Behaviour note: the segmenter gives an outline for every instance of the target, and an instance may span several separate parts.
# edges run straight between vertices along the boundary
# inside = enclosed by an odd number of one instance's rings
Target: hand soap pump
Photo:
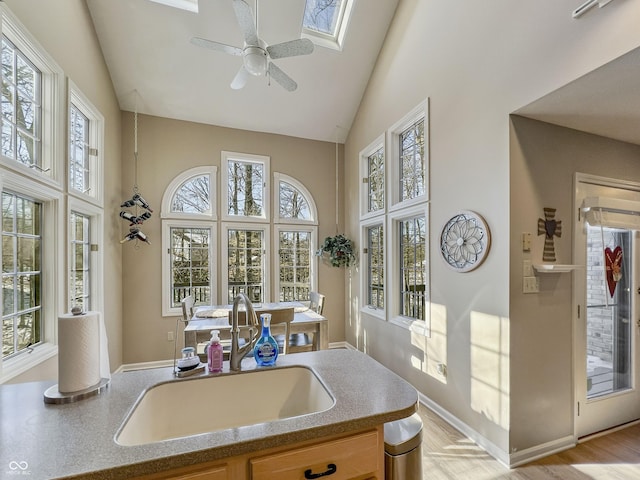
[[[219,334],[219,330],[211,330],[211,337],[210,341],[207,345],[206,349],[207,355],[207,361],[208,369],[209,373],[217,373],[222,372],[223,366],[223,348],[220,343]]]
[[[259,366],[270,366],[275,364],[278,354],[278,345],[275,339],[271,335],[270,330],[271,314],[265,314],[260,315],[262,326],[262,333],[254,348],[254,358]]]

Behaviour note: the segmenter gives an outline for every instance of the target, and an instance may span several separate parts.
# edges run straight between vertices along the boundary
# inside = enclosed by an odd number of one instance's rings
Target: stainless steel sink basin
[[[216,431],[274,421],[324,411],[332,407],[336,401],[311,369],[296,366],[292,367],[257,370],[235,374],[212,376],[160,383],[146,390],[137,401],[116,435],[116,442],[121,445],[131,446],[191,436]]]

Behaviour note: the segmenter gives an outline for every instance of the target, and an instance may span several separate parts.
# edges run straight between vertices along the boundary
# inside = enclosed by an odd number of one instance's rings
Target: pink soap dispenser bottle
[[[217,373],[222,372],[223,368],[223,348],[220,342],[218,330],[211,330],[211,337],[210,341],[207,345],[207,361],[208,369],[209,373]]]

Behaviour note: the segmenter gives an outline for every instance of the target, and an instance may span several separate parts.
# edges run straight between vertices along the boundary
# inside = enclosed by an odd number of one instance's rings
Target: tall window
[[[2,45],[2,154],[30,167],[42,170],[41,139],[41,72],[33,64],[8,38],[3,36]]]
[[[2,324],[2,358],[8,357],[42,341],[41,303],[42,297],[42,238],[41,234],[42,216],[42,204],[10,192],[3,192],[2,197],[2,293],[3,301]]]
[[[305,300],[309,299],[309,295],[311,282],[311,258],[312,232],[308,231],[279,231],[278,242],[279,264],[279,292],[278,301],[284,301]]]
[[[361,244],[366,245],[361,281],[362,312],[417,331],[429,332],[429,280],[428,244],[429,232],[428,209],[429,182],[426,133],[428,124],[428,101],[419,105],[393,126],[388,131],[360,153],[360,171],[363,179],[361,190]]]
[[[265,233],[264,229],[236,228],[229,226],[226,232],[228,266],[227,289],[226,301],[231,303],[238,293],[245,293],[252,302],[266,302],[265,289],[266,285],[265,258],[266,254]]]
[[[426,260],[426,217],[416,217],[399,222],[399,242],[401,287],[400,292],[400,311],[403,316],[425,321]]]
[[[71,245],[69,289],[70,297],[69,305],[74,306],[80,306],[84,312],[92,309],[91,300],[91,262],[90,258],[91,250],[90,225],[90,217],[78,212],[72,211],[70,215],[70,241]]]
[[[210,248],[212,232],[210,228],[202,228],[171,226],[170,231],[170,246],[169,250],[171,275],[171,307],[179,307],[182,299],[190,294],[193,298],[195,303],[204,304],[211,304],[212,271],[211,252]]]
[[[384,229],[383,225],[374,225],[366,228],[367,236],[367,278],[368,292],[366,305],[372,308],[379,309],[384,309]]]
[[[180,300],[189,295],[193,296],[196,305],[209,305],[218,302],[216,293],[218,265],[216,261],[216,240],[215,191],[217,167],[195,167],[177,176],[165,190],[161,205],[162,229],[163,257],[162,264],[163,288],[162,295],[163,315],[180,314]]]
[[[315,267],[316,262],[314,254],[317,242],[317,213],[313,199],[307,189],[298,181],[283,174],[276,173],[274,176],[277,187],[277,195],[276,200],[278,207],[277,211],[275,239],[278,250],[277,299],[281,301],[304,301],[309,299],[309,292],[316,289],[317,281]]]

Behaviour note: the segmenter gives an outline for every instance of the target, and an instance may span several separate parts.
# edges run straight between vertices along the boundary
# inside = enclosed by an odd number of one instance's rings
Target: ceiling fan
[[[191,38],[191,43],[202,47],[224,52],[231,55],[243,57],[243,64],[231,83],[231,88],[240,89],[244,87],[250,75],[259,76],[268,75],[288,91],[296,91],[297,83],[270,60],[295,56],[312,54],[315,45],[308,39],[297,39],[273,45],[268,45],[258,37],[257,28],[257,15],[255,22],[251,7],[243,0],[233,0],[233,5],[237,20],[244,37],[244,48],[227,45],[222,43],[197,37]]]

